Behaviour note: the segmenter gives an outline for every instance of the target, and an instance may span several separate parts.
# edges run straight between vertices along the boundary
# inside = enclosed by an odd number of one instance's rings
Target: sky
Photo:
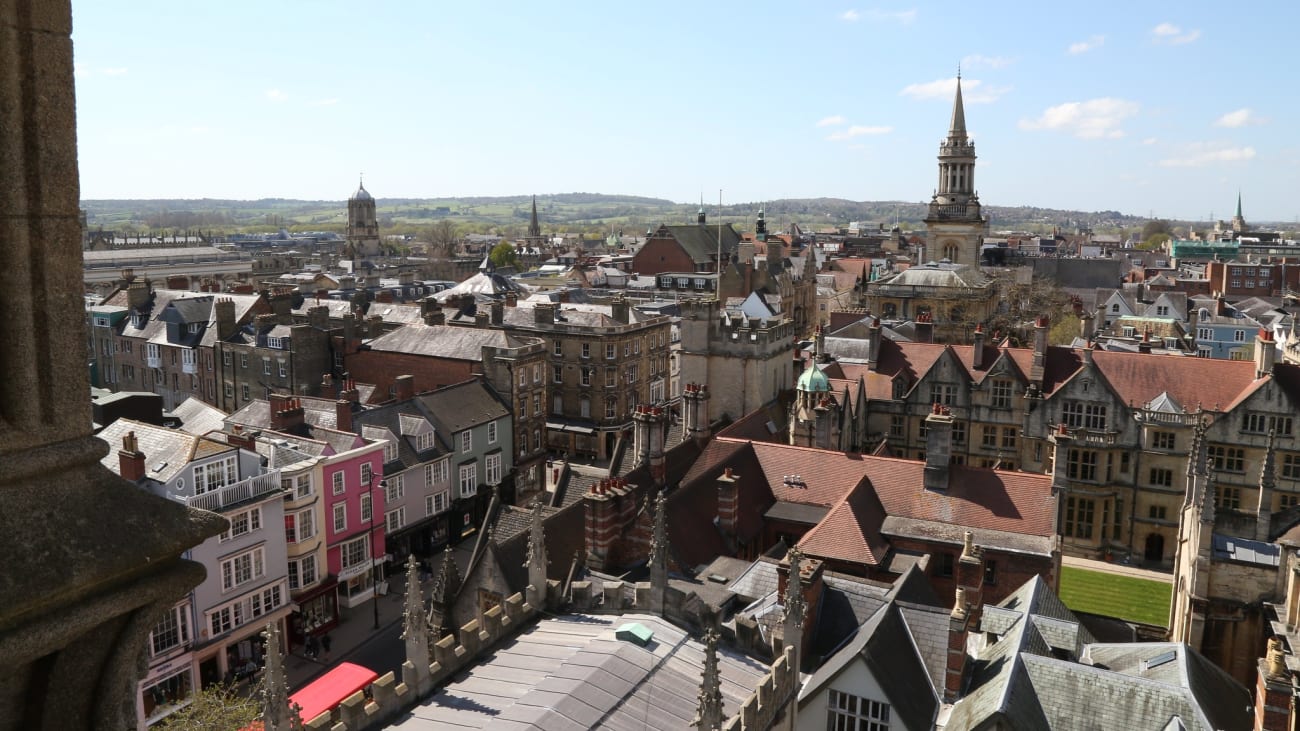
[[[1300,137],[1291,133],[1299,106],[1290,54],[1300,2],[952,2],[881,4],[862,2],[437,2],[175,2],[72,0],[82,198],[284,198],[342,200],[354,191],[360,174],[375,197],[450,197],[590,192],[733,204],[783,198],[928,201],[937,182],[937,147],[947,130],[959,64],[969,129],[978,150],[976,185],[984,204],[1098,210],[1189,220],[1230,219],[1240,190],[1247,221],[1297,221],[1300,208]]]

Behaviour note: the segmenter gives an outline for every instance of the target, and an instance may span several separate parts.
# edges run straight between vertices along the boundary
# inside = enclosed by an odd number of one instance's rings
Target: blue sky
[[[985,204],[1057,207],[1198,219],[1228,218],[1240,188],[1247,219],[1294,221],[1300,214],[1300,138],[1290,133],[1298,114],[1290,48],[1300,12],[1298,3],[1124,3],[608,2],[98,2],[73,0],[82,196],[86,198],[346,198],[361,171],[378,198],[585,192],[636,194],[673,199],[735,202],[825,196],[859,200],[928,200],[937,178],[936,149],[947,128],[956,66],[962,64],[968,124],[978,148],[977,186]]]

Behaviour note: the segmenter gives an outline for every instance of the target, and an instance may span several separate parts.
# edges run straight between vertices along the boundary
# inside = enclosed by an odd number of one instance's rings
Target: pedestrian
[[[319,652],[319,640],[314,635],[310,635],[307,640],[306,645],[306,654],[309,659],[315,659]]]
[[[320,642],[325,654],[325,658],[328,662],[330,658],[331,650],[331,638],[329,634],[326,634],[321,637]]]

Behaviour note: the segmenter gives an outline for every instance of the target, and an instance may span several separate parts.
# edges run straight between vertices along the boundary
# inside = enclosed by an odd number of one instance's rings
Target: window
[[[223,542],[246,535],[261,528],[261,507],[255,507],[247,510],[231,514],[228,518],[231,526],[219,536],[219,541]]]
[[[953,554],[947,553],[937,555],[936,575],[942,577],[950,577],[954,575],[954,571],[955,563]]]
[[[626,357],[630,356],[632,351],[631,350],[631,342],[625,340],[623,350],[625,358]]]
[[[557,414],[563,413],[563,402],[562,395],[556,393],[553,397],[552,413]]]
[[[1176,445],[1176,434],[1172,432],[1157,431],[1152,433],[1152,445],[1154,449],[1169,450],[1174,450]]]
[[[1296,506],[1298,504],[1300,504],[1300,495],[1283,493],[1283,494],[1279,495],[1279,510],[1286,510]]]
[[[1282,467],[1281,471],[1282,477],[1290,479],[1300,479],[1300,456],[1291,454],[1285,454],[1282,458]]]
[[[316,573],[315,555],[311,554],[297,560],[288,561],[288,578],[290,590],[295,590],[315,584],[317,578]]]
[[[606,344],[605,351],[605,355],[606,359],[613,360],[616,356],[616,346],[611,343]]]
[[[526,368],[521,367],[519,373],[518,385],[521,387],[525,387],[527,384],[527,373]]]
[[[906,420],[904,416],[898,415],[891,415],[890,420],[890,436],[893,437],[901,438],[905,436],[905,428]]]
[[[267,337],[267,347],[273,349],[283,349],[283,342],[282,338],[276,337]]]
[[[285,514],[286,542],[293,543],[307,540],[315,536],[314,521],[314,512],[309,509],[301,512]]]
[[[502,472],[502,455],[498,453],[487,455],[485,459],[486,483],[494,486],[501,484]]]
[[[367,487],[371,485],[373,478],[373,468],[369,462],[363,462],[360,466],[360,482],[363,487]]]
[[[541,415],[543,410],[543,400],[541,394],[535,396],[533,401],[534,405],[534,415]]]
[[[404,497],[404,475],[396,475],[386,478],[385,497],[386,503],[394,503],[400,500]]]
[[[612,396],[605,398],[605,418],[615,418],[617,411],[617,398]]]
[[[1119,313],[1120,311],[1120,305],[1117,303],[1113,303],[1111,307],[1111,312],[1114,313]]]
[[[563,366],[558,364],[553,366],[553,377],[552,379],[553,383],[559,384],[563,382]],[[585,375],[585,368],[584,373]]]
[[[372,496],[368,494],[360,495],[359,503],[360,511],[360,521],[364,523],[369,522],[372,518]]]
[[[533,380],[534,384],[540,383],[542,379],[542,368],[540,364],[534,364],[533,369]]]
[[[153,629],[150,636],[150,648],[153,656],[159,656],[174,648],[181,646],[189,641],[188,613],[188,605],[183,604],[169,609],[164,617]]]
[[[193,469],[195,494],[201,494],[222,488],[238,481],[237,459],[234,455],[223,459],[205,464],[195,465]]]
[[[1151,486],[1164,487],[1172,487],[1173,483],[1173,470],[1165,468],[1151,468],[1149,475],[1149,483]]]
[[[1207,452],[1215,471],[1244,473],[1244,449],[1214,445],[1207,447]]]
[[[605,372],[605,387],[614,387],[617,383],[617,371],[612,368],[607,368]]]
[[[288,376],[287,363],[284,361],[278,361],[278,373],[279,377],[284,378]]]
[[[469,463],[459,467],[459,475],[460,497],[465,498],[473,497],[477,491],[476,463]]]
[[[1245,330],[1235,330],[1233,340],[1236,342],[1245,342]]]
[[[1240,487],[1228,485],[1218,485],[1216,489],[1216,508],[1227,510],[1239,510],[1241,501],[1241,491]]]
[[[336,534],[345,530],[347,526],[346,513],[346,503],[340,502],[333,506],[333,530]]]
[[[998,380],[992,381],[991,390],[991,405],[995,408],[1010,408],[1011,404],[1013,385],[1010,380]]]
[[[1169,313],[1169,308],[1166,306],[1156,306],[1156,315],[1159,317],[1167,317]]]
[[[1002,432],[1002,447],[1008,449],[1013,449],[1016,447],[1017,437],[1017,427],[1003,427]]]
[[[954,402],[956,387],[950,384],[932,384],[930,387],[930,403],[937,403],[951,406]]]
[[[1098,453],[1090,450],[1076,449],[1069,449],[1067,457],[1067,475],[1070,479],[1085,480],[1091,481],[1096,480]]]
[[[472,449],[472,431],[467,429],[461,432],[460,437],[460,451],[463,453],[469,453]]]
[[[1205,340],[1203,341],[1213,340],[1213,334],[1211,328],[1198,328],[1196,336],[1197,340]]]
[[[590,343],[584,342],[581,345],[581,358],[586,359],[590,357]]]
[[[1084,428],[1092,430],[1106,430],[1106,406],[1090,402],[1066,401],[1062,409],[1062,420],[1068,426],[1074,428]]]
[[[1149,506],[1149,518],[1153,520],[1165,520],[1167,517],[1167,510],[1165,506],[1151,505],[1153,506]]]
[[[251,397],[250,392],[250,385],[244,384],[241,388],[241,392],[242,400],[246,402],[250,400]]]
[[[431,487],[437,484],[445,483],[448,479],[448,460],[445,459],[425,466],[425,477],[426,485]]]
[[[337,495],[343,494],[345,490],[343,471],[340,469],[333,474],[332,479],[332,494]]]
[[[1197,350],[1196,357],[1201,358],[1210,358],[1212,355],[1212,349],[1207,347],[1199,347]]]
[[[271,361],[269,357],[263,357],[263,367],[262,371],[264,375],[270,375],[272,371],[271,370]]]
[[[384,462],[387,463],[397,460],[399,456],[398,446],[394,440],[384,440]]]
[[[425,504],[426,516],[431,516],[446,511],[449,505],[449,492],[442,491],[425,497]]]
[[[984,585],[992,585],[996,583],[996,561],[986,560],[985,562],[984,577]]]
[[[497,442],[498,434],[498,428],[496,420],[488,423],[487,428],[487,438],[488,444],[494,444]]]
[[[1092,537],[1095,506],[1095,500],[1081,498],[1069,497],[1067,500],[1065,522],[1063,534],[1067,537],[1090,539]]]
[[[416,443],[416,450],[422,452],[427,450],[433,448],[435,441],[435,437],[434,432],[430,431],[421,434],[417,434],[415,439]]]
[[[1255,433],[1266,433],[1271,430],[1282,435],[1290,435],[1292,428],[1292,417],[1281,417],[1248,411],[1244,418],[1241,431]]]
[[[349,568],[367,563],[370,555],[369,536],[363,536],[342,544],[340,549],[341,567],[345,570]]]
[[[563,356],[563,342],[557,339],[553,344],[553,354],[556,356]]]
[[[829,690],[827,731],[888,731],[890,718],[890,708],[889,704],[860,697],[834,690]]]
[[[952,426],[952,443],[955,445],[966,445],[966,423],[961,421],[955,421]]]
[[[385,529],[388,534],[394,533],[401,529],[406,523],[405,512],[405,506],[387,512],[385,518]]]
[[[988,447],[988,449],[996,449],[997,445],[997,427],[983,427],[979,442],[980,446]]]
[[[264,549],[260,547],[232,557],[221,562],[221,578],[223,591],[228,591],[265,576],[264,555]]]

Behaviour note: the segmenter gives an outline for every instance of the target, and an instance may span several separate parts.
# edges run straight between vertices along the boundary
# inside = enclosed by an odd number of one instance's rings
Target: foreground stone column
[[[85,347],[70,11],[69,0],[0,0],[0,235],[0,313],[0,549],[0,729],[118,729],[135,726],[134,695],[143,666],[147,635],[165,609],[203,578],[203,567],[181,559],[181,553],[224,528],[224,519],[153,496],[119,478],[98,463],[109,447],[92,436]]]

